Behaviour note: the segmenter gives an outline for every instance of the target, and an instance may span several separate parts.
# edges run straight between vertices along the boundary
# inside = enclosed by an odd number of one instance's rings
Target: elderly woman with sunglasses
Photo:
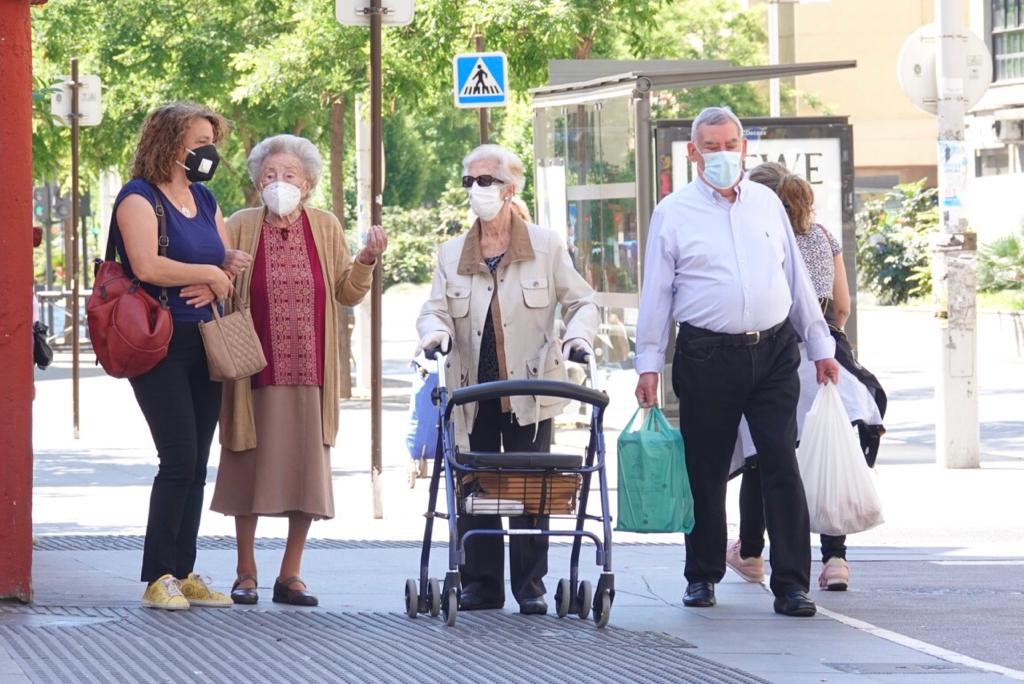
[[[468,232],[442,244],[430,294],[417,321],[420,348],[450,350],[445,363],[449,387],[453,389],[490,381],[529,379],[566,379],[565,360],[573,349],[591,353],[591,341],[599,321],[593,290],[572,266],[563,239],[555,232],[524,221],[512,208],[512,199],[525,185],[523,163],[515,154],[497,145],[480,145],[463,159],[464,183],[471,208],[478,218]],[[480,451],[549,451],[553,417],[560,413],[567,402],[554,398],[519,396],[459,406],[454,415],[458,448]],[[462,587],[459,610],[498,609],[504,605],[504,544],[500,535],[475,535],[465,542],[466,563],[460,567]],[[548,536],[527,534],[510,536],[510,586],[523,614],[544,614],[547,610],[543,578],[547,571]],[[499,515],[468,515],[459,517],[460,535],[472,529],[502,529]],[[548,516],[510,516],[510,528],[548,529]],[[555,337],[555,315],[559,307],[565,323],[564,341]]]

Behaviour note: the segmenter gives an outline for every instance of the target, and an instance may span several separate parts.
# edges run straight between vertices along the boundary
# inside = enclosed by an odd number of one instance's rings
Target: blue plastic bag
[[[425,368],[414,362],[416,372],[411,396],[406,443],[410,458],[415,461],[425,459],[431,462],[435,457],[438,433],[438,408],[433,403],[432,394],[438,385],[438,375],[436,371],[428,372]]]
[[[682,434],[669,423],[656,405],[651,408],[640,429],[633,433],[632,426],[641,409],[637,410],[618,438],[618,505],[617,530],[647,533],[691,532],[694,524],[693,500],[686,468]]]

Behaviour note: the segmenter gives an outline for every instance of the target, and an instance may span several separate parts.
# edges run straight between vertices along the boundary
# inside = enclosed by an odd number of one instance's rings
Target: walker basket
[[[512,472],[487,471],[467,473],[462,478],[462,500],[468,496],[481,497],[495,501],[500,507],[502,502],[521,502],[524,515],[568,515],[575,512],[577,498],[582,479],[581,475],[576,473],[547,473],[519,474]]]

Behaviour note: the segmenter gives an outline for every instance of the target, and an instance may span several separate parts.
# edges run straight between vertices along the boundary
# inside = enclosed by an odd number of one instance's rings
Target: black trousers
[[[510,413],[502,413],[499,399],[480,403],[470,436],[471,450],[496,452],[501,451],[545,452],[550,450],[552,425],[550,419],[542,421],[539,425],[520,426]],[[497,535],[482,535],[469,538],[465,545],[466,562],[460,568],[463,590],[476,593],[490,600],[504,602],[504,538]],[[512,593],[517,601],[544,596],[545,592],[543,578],[548,572],[547,558],[549,537],[539,535],[514,535],[509,537],[510,575]],[[458,518],[458,530],[460,535],[472,529],[502,529],[501,517],[496,515],[465,515]],[[515,516],[509,518],[510,529],[548,529],[549,516]]]
[[[141,581],[150,582],[168,573],[184,579],[194,568],[210,446],[220,411],[221,384],[209,380],[206,358],[197,323],[176,321],[167,357],[150,371],[130,380],[137,401],[149,426],[159,459],[159,468],[152,487],[141,575]]]
[[[777,595],[794,586],[808,590],[810,569],[809,521],[805,495],[795,456],[797,403],[799,392],[798,366],[800,361],[796,335],[788,321],[775,334],[750,346],[711,346],[701,339],[715,334],[685,325],[680,326],[673,364],[673,386],[679,401],[680,424],[695,507],[695,527],[686,537],[686,580],[719,583],[725,572],[725,550],[727,539],[725,503],[729,469],[741,414],[746,416],[760,460],[767,526],[771,544],[771,590]]]
[[[742,474],[739,503],[740,513],[740,555],[745,558],[760,556],[764,550],[765,514],[761,486],[760,468],[756,458],[751,458],[745,466]],[[846,560],[846,535],[835,536],[820,534],[821,558],[823,563],[834,557]]]

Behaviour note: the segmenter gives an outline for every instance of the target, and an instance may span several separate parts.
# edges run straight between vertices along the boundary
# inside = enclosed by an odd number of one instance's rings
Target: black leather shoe
[[[546,614],[548,608],[545,599],[542,597],[524,599],[519,603],[520,609],[520,613],[524,615],[542,615]]]
[[[282,580],[275,580],[272,600],[276,603],[285,603],[298,606],[313,607],[318,605],[318,598],[310,593],[305,589],[294,590],[290,588],[290,585],[297,582],[305,584],[299,577],[295,576]]]
[[[472,591],[465,591],[460,595],[459,602],[459,611],[466,611],[501,609],[504,603],[503,600],[497,600],[477,593]]]
[[[255,605],[258,601],[258,592],[256,587],[239,587],[240,583],[247,580],[251,580],[255,585],[258,579],[253,575],[241,575],[234,582],[231,589],[230,596],[233,602],[237,604],[250,605]]]
[[[683,599],[684,605],[688,607],[712,607],[716,604],[714,584],[710,582],[691,582],[687,586]]]
[[[785,590],[783,594],[775,597],[774,602],[774,612],[784,615],[796,617],[810,617],[816,615],[816,605],[808,596],[806,591],[800,587],[793,587]]]

